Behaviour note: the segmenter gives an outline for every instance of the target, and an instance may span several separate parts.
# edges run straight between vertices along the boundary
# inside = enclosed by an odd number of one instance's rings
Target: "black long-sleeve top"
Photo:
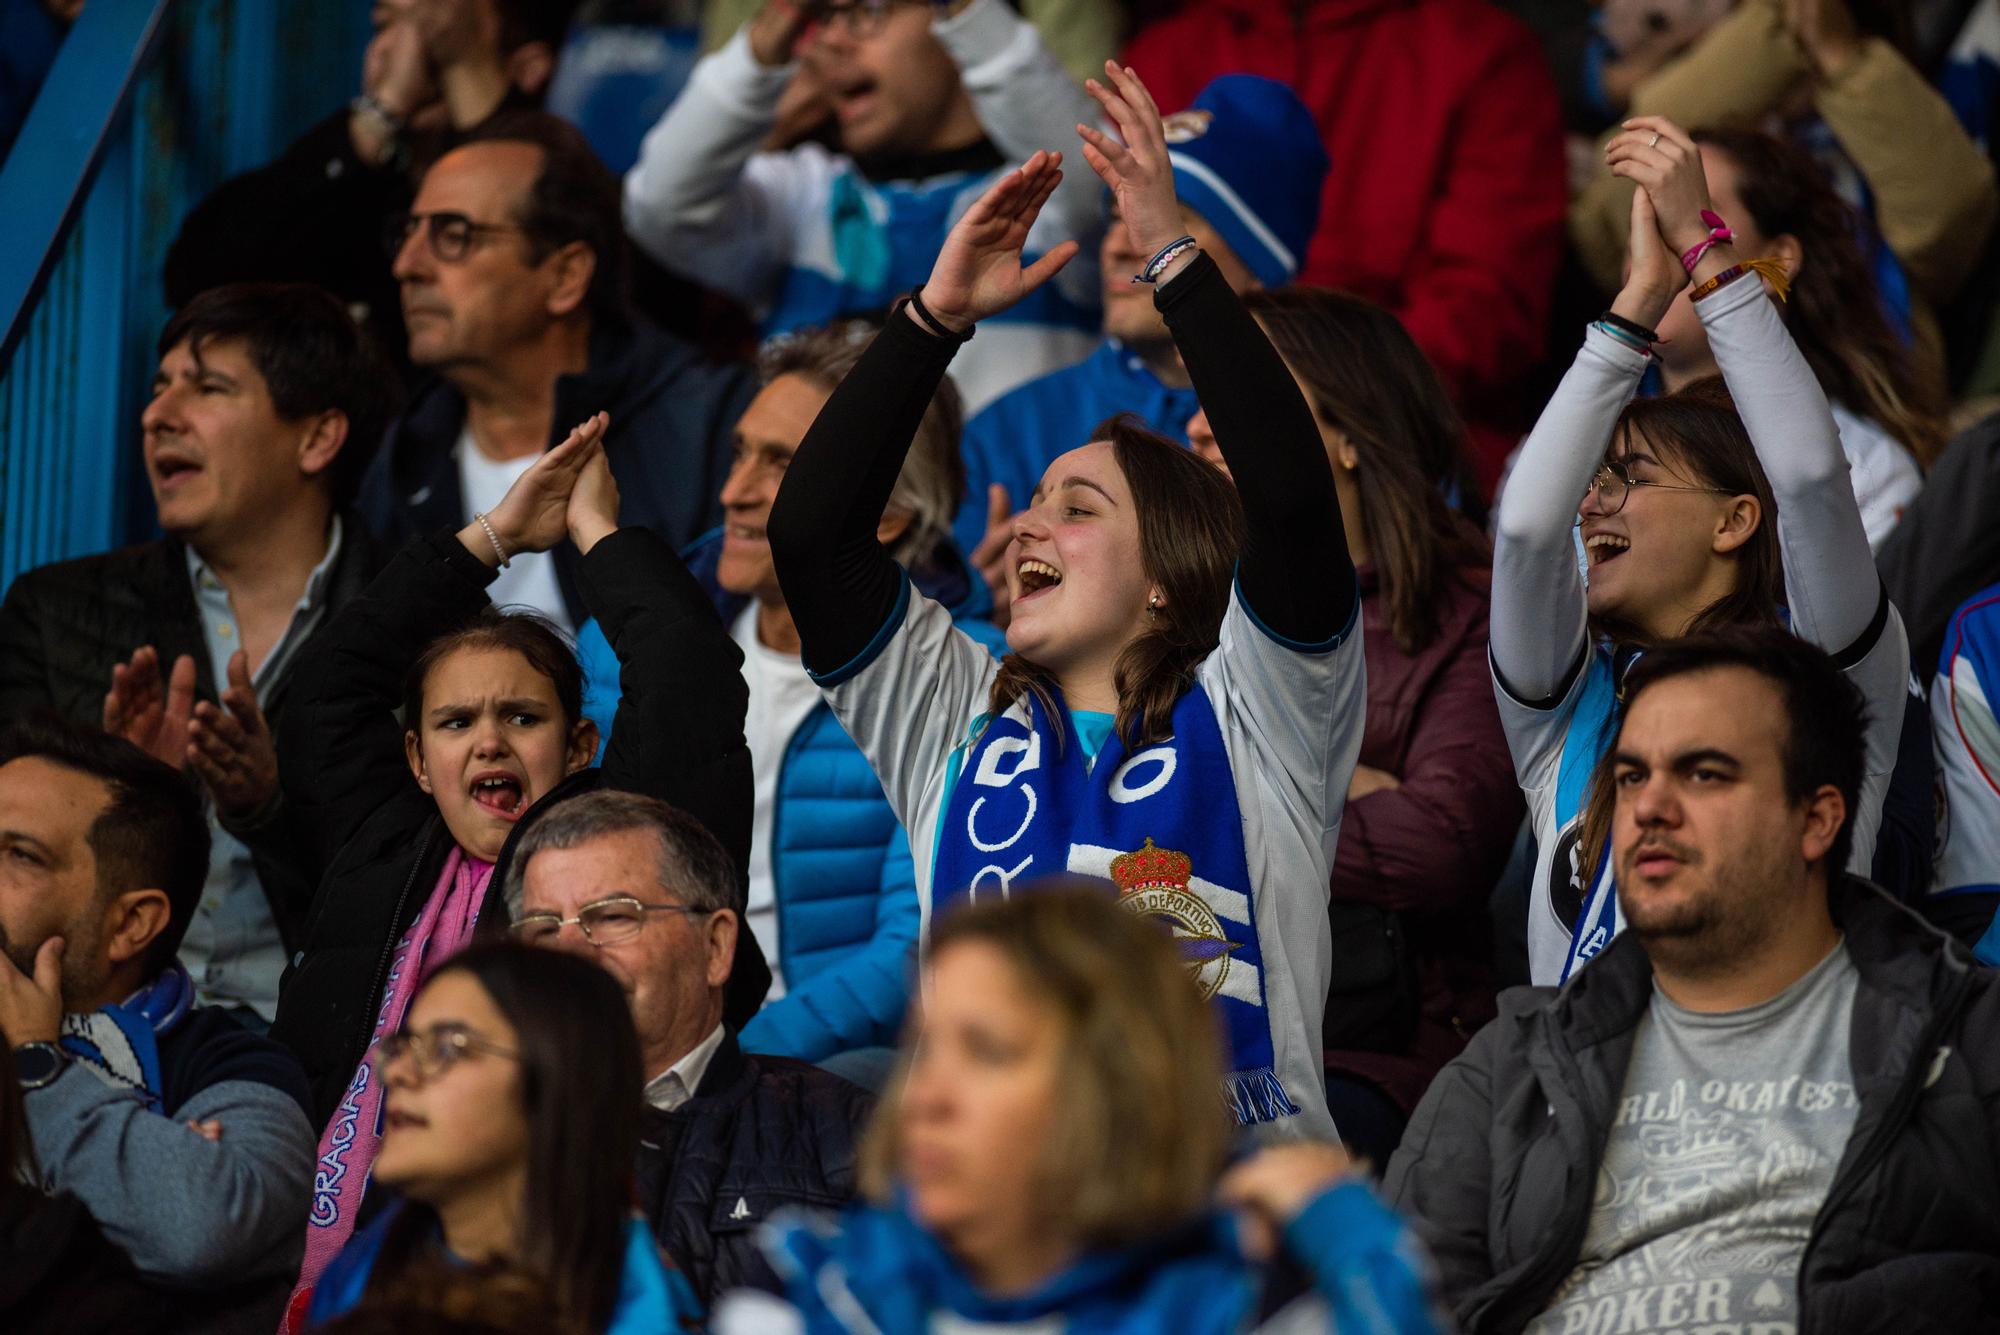
[[[1155,294],[1236,484],[1246,517],[1246,538],[1238,566],[1238,589],[1245,606],[1270,632],[1300,645],[1325,644],[1347,627],[1358,597],[1330,468],[1313,414],[1280,357],[1208,256],[1199,255]],[[895,314],[832,395],[793,457],[767,526],[777,573],[799,633],[806,667],[817,673],[829,673],[859,656],[894,612],[901,594],[902,572],[876,540],[877,525],[921,419],[958,346]]]

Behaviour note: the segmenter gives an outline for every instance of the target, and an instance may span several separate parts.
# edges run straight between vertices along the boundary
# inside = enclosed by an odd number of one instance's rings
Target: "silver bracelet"
[[[477,512],[475,518],[489,539],[499,560],[499,569],[509,568],[510,559],[509,555],[498,538],[496,532],[488,521],[485,512]]]

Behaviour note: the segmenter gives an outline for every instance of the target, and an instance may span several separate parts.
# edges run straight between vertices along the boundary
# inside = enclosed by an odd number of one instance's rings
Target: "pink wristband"
[[[1684,269],[1690,276],[1702,257],[1715,245],[1733,243],[1733,233],[1722,218],[1710,210],[1704,209],[1699,215],[1702,221],[1711,229],[1708,237],[1685,252],[1680,258]]]

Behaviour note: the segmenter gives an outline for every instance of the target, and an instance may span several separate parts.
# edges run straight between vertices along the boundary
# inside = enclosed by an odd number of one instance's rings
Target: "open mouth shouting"
[[[1017,579],[1021,590],[1015,602],[1024,602],[1062,583],[1063,576],[1051,564],[1032,558],[1024,558],[1017,566]]]
[[[1599,532],[1585,536],[1584,545],[1588,561],[1593,568],[1623,555],[1631,546],[1628,538],[1609,532]]]
[[[470,783],[470,794],[474,802],[484,810],[504,820],[511,822],[518,820],[526,805],[525,781],[518,775],[504,770],[488,770],[474,776]]]

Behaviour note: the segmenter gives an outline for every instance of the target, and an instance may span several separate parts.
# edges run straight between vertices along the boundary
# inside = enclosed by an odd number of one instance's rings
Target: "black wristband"
[[[909,293],[905,300],[923,325],[932,333],[942,339],[960,344],[968,342],[973,336],[976,326],[969,327],[962,332],[952,330],[936,318],[923,303],[921,296],[922,287],[920,285]]]
[[[1654,330],[1607,310],[1600,318],[1603,322],[1643,340],[1649,345],[1659,343],[1660,335]]]

